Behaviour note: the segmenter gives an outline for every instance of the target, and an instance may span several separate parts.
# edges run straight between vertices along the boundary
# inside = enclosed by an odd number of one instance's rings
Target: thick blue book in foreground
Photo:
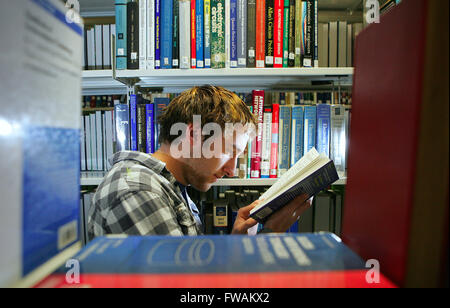
[[[306,194],[310,197],[315,195],[335,182],[339,179],[334,163],[324,154],[319,154],[314,147],[292,167],[272,186],[259,198],[263,201],[250,212],[250,217],[263,224],[270,215],[284,206],[301,194]]]
[[[371,286],[366,277],[367,269],[363,260],[346,246],[336,235],[329,233],[320,233],[306,234],[281,234],[250,236],[218,236],[172,237],[166,236],[154,237],[127,237],[121,236],[99,237],[89,244],[62,267],[37,285],[37,287],[65,287],[69,286],[90,287],[128,287],[213,288],[226,287],[230,288],[287,287],[354,287]],[[387,286],[384,277],[380,284],[372,286]]]

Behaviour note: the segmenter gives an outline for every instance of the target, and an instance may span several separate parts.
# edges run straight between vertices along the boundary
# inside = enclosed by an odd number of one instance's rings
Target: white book
[[[103,68],[106,69],[110,69],[112,68],[111,63],[111,36],[110,25],[102,25],[103,33]]]
[[[139,3],[139,69],[142,70],[146,70],[147,68],[147,29],[148,31],[147,22],[147,13],[148,9],[147,0],[140,0]]]
[[[90,132],[91,154],[92,166],[92,170],[96,171],[98,170],[97,155],[97,151],[96,132],[96,123],[95,114],[93,113],[89,115],[90,119]]]
[[[347,22],[345,21],[339,21],[338,24],[338,67],[347,67]]]
[[[95,25],[95,70],[99,70],[103,69],[103,34],[102,25]]]
[[[338,65],[338,22],[330,22],[329,25],[329,67],[337,67]]]
[[[270,178],[270,160],[271,156],[272,134],[272,112],[264,112],[263,119],[264,117],[263,128],[262,153],[261,160],[261,178]]]
[[[147,56],[147,69],[154,69],[155,65],[155,9],[155,0],[147,0]]]
[[[102,169],[105,170],[106,170],[106,124],[105,113],[103,113],[101,114],[102,120],[102,142],[103,152],[102,163],[104,168]]]
[[[91,146],[91,139],[90,122],[90,118],[87,114],[85,117],[84,115],[85,129],[85,135],[86,155],[86,170],[88,171],[92,171],[92,164],[91,153],[92,155]]]
[[[96,123],[96,134],[97,154],[97,169],[95,170],[102,171],[103,169],[103,142],[102,121],[102,112],[100,111],[96,111],[95,115]]]
[[[106,156],[105,154],[106,160],[106,169],[109,170],[111,169],[111,165],[109,161],[109,159],[113,156],[114,152],[113,147],[114,136],[113,125],[113,113],[112,111],[109,111],[105,112],[105,128],[106,136],[105,134],[106,144]]]
[[[315,148],[313,148],[292,167],[273,185],[260,197],[261,203],[250,212],[250,216],[259,222],[263,222],[272,214],[293,200],[298,196],[304,194],[309,198],[315,195],[339,179],[338,175],[333,162],[328,157],[323,154],[319,154]]]
[[[230,0],[225,0],[225,56],[226,54],[225,68],[230,68],[231,66],[231,20],[230,16],[231,10]]]
[[[348,24],[347,27],[347,67],[352,67],[353,65],[353,43],[352,45],[353,39],[353,28],[352,24]]]
[[[191,66],[190,60],[191,52],[191,26],[190,5],[190,0],[180,0],[179,5],[179,13],[180,27],[179,25],[180,33],[180,45],[179,43],[180,51],[180,69],[189,69]]]
[[[81,154],[81,171],[86,171],[86,158],[85,131],[85,125],[84,116],[81,116],[81,125],[80,136],[81,138],[80,143],[81,151],[80,156]]]
[[[87,65],[89,70],[94,70],[96,66],[95,51],[95,29],[93,28],[87,31]]]

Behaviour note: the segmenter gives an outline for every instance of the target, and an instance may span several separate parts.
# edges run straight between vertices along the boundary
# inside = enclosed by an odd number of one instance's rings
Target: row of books
[[[196,68],[295,67],[319,67],[318,18],[318,0],[312,0],[155,0],[115,0],[117,29],[116,46],[117,69],[166,69],[179,68],[183,69]]]
[[[345,174],[348,143],[348,137],[351,109],[341,105],[320,104],[316,105],[294,106],[273,104],[272,106],[268,106],[264,103],[265,97],[264,91],[254,90],[253,95],[253,104],[250,108],[258,120],[257,136],[249,145],[246,153],[239,157],[239,178],[279,178],[302,157],[314,147],[319,153],[323,153],[334,161],[337,171]]]
[[[85,70],[103,70],[112,69],[112,43],[111,39],[116,33],[116,24],[101,24],[99,25],[95,25],[90,28],[86,27],[84,30],[84,45],[82,61],[82,68]]]
[[[318,29],[319,59],[320,67],[353,67],[353,48],[356,37],[363,29],[363,24],[361,23],[350,24],[345,21],[335,21],[327,23],[319,23]]]

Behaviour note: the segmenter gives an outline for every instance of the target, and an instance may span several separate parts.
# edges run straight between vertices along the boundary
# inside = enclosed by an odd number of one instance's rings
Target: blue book
[[[299,223],[297,220],[287,231],[287,233],[299,233]]]
[[[160,69],[161,67],[161,24],[162,26],[161,19],[161,0],[155,0],[155,69]]]
[[[161,1],[161,35],[160,39],[161,41],[161,49],[160,53],[161,63],[161,68],[166,69],[171,69],[172,67],[173,38],[173,1]]]
[[[131,141],[130,139],[131,145],[131,151],[136,151],[138,150],[137,129],[137,97],[135,94],[131,94],[133,95],[130,95],[130,127],[131,135],[130,133]]]
[[[204,68],[204,41],[203,43],[204,37],[204,1],[202,0],[196,0],[195,14],[196,16],[196,23],[195,27],[196,33],[196,60],[197,62],[196,67],[199,68]]]
[[[162,114],[165,108],[169,105],[171,99],[167,98],[155,98],[154,101],[154,109],[155,107],[154,113],[155,119],[154,117],[155,129],[155,151],[159,150],[160,146],[159,142],[160,126],[158,119]]]
[[[324,233],[316,234],[307,233],[299,235],[287,234],[249,236],[208,236],[186,237],[153,236],[149,237],[98,237],[72,258],[79,261],[81,274],[119,274],[114,279],[119,279],[122,274],[143,274],[142,279],[146,278],[145,274],[168,274],[237,273],[294,273],[354,270],[365,270],[365,262],[351,250],[336,236],[330,233]],[[64,266],[56,271],[65,275],[68,269]]]
[[[211,0],[205,0],[204,3],[204,57],[205,63],[204,67],[207,68],[211,68]]]
[[[291,167],[300,160],[303,156],[304,150],[303,152],[304,140],[304,106],[292,106],[292,123],[291,146]]]
[[[304,154],[305,154],[311,150],[311,149],[316,147],[316,113],[317,109],[316,106],[305,106],[304,113]]]
[[[154,118],[154,105],[152,104],[146,104],[146,137],[147,135],[146,142],[146,153],[153,154],[155,151],[155,136],[154,129],[155,131]]]
[[[114,107],[115,110],[114,115],[115,119],[116,149],[117,152],[124,151],[130,151],[130,141],[129,118],[129,109],[128,105],[124,104],[119,104]]]
[[[290,167],[290,154],[291,138],[290,140],[291,132],[291,117],[292,107],[284,105],[285,106],[280,106],[279,131],[279,156],[278,177],[281,177]]]
[[[330,138],[331,116],[331,105],[321,104],[317,106],[317,149],[319,153],[324,153],[328,157],[330,157]]]
[[[117,70],[123,70],[127,69],[127,4],[128,0],[115,0],[116,27],[116,66]]]
[[[239,67],[238,66],[238,62],[237,45],[238,41],[237,34],[237,0],[230,0],[230,54],[230,67],[235,68]]]

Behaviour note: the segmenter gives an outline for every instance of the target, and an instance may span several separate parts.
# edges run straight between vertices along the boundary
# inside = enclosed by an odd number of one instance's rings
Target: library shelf
[[[206,84],[219,85],[226,88],[239,89],[265,89],[270,90],[293,89],[314,89],[318,90],[322,87],[351,87],[353,79],[354,68],[348,68],[236,68],[214,69],[170,69],[148,70],[115,70],[113,74],[117,80],[129,85],[134,84],[141,87],[159,87],[177,89],[188,88]]]
[[[256,186],[270,186],[277,182],[278,179],[248,179],[232,178],[227,179],[221,179],[212,185],[215,186],[251,186],[255,187]],[[81,186],[98,186],[102,182],[103,178],[106,174],[106,172],[98,171],[100,172],[81,172]],[[344,176],[332,185],[345,185],[347,180]]]
[[[112,70],[86,70],[82,72],[82,95],[121,95],[127,93],[127,87],[122,83],[114,79]]]

